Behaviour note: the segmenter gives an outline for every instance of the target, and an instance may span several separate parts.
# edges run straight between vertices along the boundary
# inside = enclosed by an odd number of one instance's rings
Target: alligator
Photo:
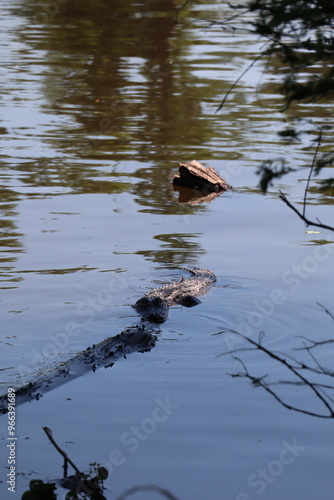
[[[147,352],[153,348],[157,339],[157,327],[143,322],[141,324],[127,328],[118,335],[110,337],[79,352],[67,360],[48,367],[42,366],[40,372],[31,375],[29,383],[11,382],[16,391],[16,404],[39,399],[47,392],[90,371],[94,371],[100,367],[112,367],[116,360],[133,352]],[[180,304],[187,307],[191,307],[200,303],[198,296],[205,294],[216,280],[215,274],[205,269],[193,268],[182,268],[192,273],[193,277],[176,282],[173,282],[152,290],[136,302],[135,307],[142,317],[152,323],[162,323],[167,319],[169,307],[174,304]],[[0,414],[8,411],[7,394],[0,394]]]
[[[146,294],[137,301],[134,307],[143,319],[147,320],[153,323],[161,323],[165,322],[168,316],[169,306],[178,304],[187,307],[192,307],[200,303],[198,296],[204,295],[216,280],[214,273],[206,269],[184,267],[183,269],[189,271],[193,276],[187,279],[182,277],[180,281],[167,284],[159,288],[155,288]]]

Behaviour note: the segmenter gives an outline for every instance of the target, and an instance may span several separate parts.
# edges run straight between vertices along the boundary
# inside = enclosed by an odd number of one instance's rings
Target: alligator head
[[[206,293],[208,289],[216,280],[215,275],[210,271],[200,268],[183,268],[191,273],[193,277],[186,279],[182,278],[180,282],[172,282],[152,290],[139,299],[134,306],[135,310],[146,320],[156,323],[161,323],[165,322],[168,316],[169,306],[178,304],[187,307],[193,307],[201,302],[197,297]]]
[[[134,307],[139,314],[145,319],[152,322],[157,323],[161,323],[165,322],[168,317],[169,306],[166,301],[159,297],[152,297],[144,296],[136,302]]]
[[[166,321],[168,317],[169,307],[168,302],[160,297],[155,296],[155,297],[144,296],[136,302],[134,307],[139,314],[145,319],[154,323],[162,323]],[[193,307],[201,302],[197,297],[188,294],[188,295],[181,296],[174,300],[175,303],[187,307]]]

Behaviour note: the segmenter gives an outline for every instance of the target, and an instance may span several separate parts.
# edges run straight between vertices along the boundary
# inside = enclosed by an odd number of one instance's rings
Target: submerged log
[[[221,178],[217,172],[211,167],[206,168],[200,163],[195,160],[187,163],[179,163],[179,176],[175,176],[173,180],[173,184],[179,186],[187,187],[192,189],[196,189],[206,194],[211,193],[219,193],[232,188],[225,180]]]

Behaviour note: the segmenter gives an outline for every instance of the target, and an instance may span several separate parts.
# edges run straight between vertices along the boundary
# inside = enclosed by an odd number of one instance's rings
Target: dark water
[[[333,233],[310,233],[277,197],[278,187],[295,203],[302,204],[308,169],[292,174],[264,197],[257,188],[256,169],[263,160],[283,156],[295,166],[307,167],[312,161],[316,131],[305,121],[302,141],[290,146],[276,136],[284,121],[312,117],[319,126],[332,122],[333,109],[322,104],[302,105],[283,116],[275,84],[277,67],[254,65],[231,94],[222,113],[215,112],[228,88],[258,54],[262,44],[243,31],[232,33],[202,20],[227,17],[221,3],[188,3],[181,11],[174,1],[119,2],[57,1],[37,4],[29,1],[3,2],[1,122],[1,238],[0,242],[2,393],[83,349],[139,321],[131,306],[148,289],[183,275],[179,267],[190,265],[210,268],[217,276],[217,284],[195,309],[173,308],[161,329],[156,347],[150,353],[132,355],[107,370],[102,369],[57,388],[38,401],[17,408],[17,492],[12,495],[4,482],[2,498],[19,498],[31,479],[53,479],[61,476],[61,457],[50,446],[41,428],[46,425],[81,470],[96,460],[109,468],[108,499],[137,484],[154,484],[171,490],[180,500],[332,499],[332,422],[287,410],[262,390],[251,386],[247,380],[228,376],[241,370],[241,365],[225,352],[246,345],[229,332],[236,329],[256,339],[262,329],[266,346],[296,355],[292,349],[301,345],[300,335],[315,339],[329,338],[334,324],[319,303],[333,312]],[[182,204],[170,184],[179,162],[194,159],[213,166],[235,189],[208,203]],[[330,223],[332,196],[319,193],[319,178],[311,181],[309,215]],[[243,358],[257,375],[284,376],[276,363],[258,352]],[[321,403],[302,387],[294,386],[284,393],[296,406],[323,412]],[[322,150],[329,150],[330,132],[324,135]],[[158,498],[158,494],[146,493],[135,498]],[[322,358],[331,367],[331,349]],[[4,481],[7,460],[2,465]]]

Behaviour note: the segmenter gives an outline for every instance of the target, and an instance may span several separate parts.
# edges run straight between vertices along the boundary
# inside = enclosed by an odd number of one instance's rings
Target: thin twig
[[[226,24],[231,21],[236,19],[250,12],[250,8],[245,10],[239,13],[235,14],[223,21],[219,21],[205,18],[201,19],[202,20],[211,23],[211,25],[218,25],[222,27],[223,30],[225,27],[225,25],[231,30],[237,31],[242,31],[242,29]],[[250,29],[243,29],[249,33],[253,33],[254,32]]]
[[[179,15],[182,9],[184,9],[190,1],[191,0],[187,0],[176,10],[175,23],[176,25],[178,22]]]
[[[334,231],[334,227],[322,223],[317,219],[318,222],[312,221],[306,218],[306,204],[309,185],[315,165],[316,158],[321,144],[322,136],[322,131],[320,130],[319,136],[316,149],[314,154],[312,163],[308,177],[304,194],[303,205],[303,209],[302,213],[295,207],[291,203],[283,193],[282,191],[278,191],[280,192],[279,198],[300,217],[304,221],[307,226],[313,226],[332,231]]]
[[[300,386],[304,386],[303,382],[299,381],[279,380],[278,381],[270,383],[271,386],[278,385],[287,385]],[[313,382],[315,383],[313,384],[321,389],[327,389],[334,390],[334,386],[332,385],[320,383]],[[333,399],[329,397],[327,393],[327,397],[332,400]]]
[[[270,394],[284,407],[290,410],[309,415],[310,416],[314,416],[322,418],[333,418],[333,414],[327,415],[320,414],[308,410],[302,409],[285,402],[275,391],[271,389],[267,383],[263,381],[264,377],[259,378],[253,376],[249,374],[246,369],[245,373],[240,373],[234,376],[247,378],[251,380],[253,384],[260,385],[264,390]],[[242,361],[238,358],[234,358],[240,362]],[[241,363],[243,365],[244,369],[245,367],[244,363]]]
[[[315,371],[316,370],[301,363],[299,367],[295,367],[285,359],[274,352],[269,350],[261,344],[264,333],[260,332],[258,342],[237,331],[232,332],[241,337],[273,359],[279,362],[294,374],[304,385],[308,386],[315,395],[323,404],[329,412],[329,415],[318,414],[297,408],[287,404],[274,392],[264,380],[263,378],[254,377],[249,374],[244,363],[237,358],[242,365],[245,371],[244,376],[257,383],[278,400],[284,407],[314,416],[318,416],[324,418],[334,418],[334,411],[326,399],[313,383],[308,380],[308,379],[298,371],[303,368]],[[229,354],[233,354],[237,350],[232,350]]]
[[[228,97],[234,89],[243,76],[252,68],[255,63],[265,55],[266,55],[266,51],[258,55],[242,73],[236,80],[229,89],[225,95],[221,103],[215,112],[215,114],[219,112],[223,107]]]
[[[296,350],[307,350],[318,347],[318,346],[331,343],[334,343],[334,339],[328,339],[321,341],[315,341],[304,336],[300,336],[302,335],[296,337],[298,338],[302,338],[308,341],[312,345],[301,347],[297,347],[293,349]]]
[[[312,163],[307,182],[304,194],[303,209],[303,217],[305,217],[306,206],[306,202],[308,190],[309,185],[312,174],[314,169],[316,158],[318,153],[322,138],[322,131],[320,131],[320,132],[316,149],[314,154]]]
[[[330,316],[333,321],[334,321],[334,316],[326,307],[321,304],[322,303],[317,302],[318,305],[323,308],[326,313]]]
[[[81,472],[68,456],[59,446],[55,441],[52,435],[52,433],[51,429],[47,427],[43,427],[43,429],[50,441],[59,453],[63,456],[65,463],[68,462],[76,472],[76,473],[80,475],[82,474]]]
[[[323,229],[327,229],[331,231],[334,231],[334,227],[324,224],[320,223],[320,220],[318,223],[310,220],[306,218],[303,214],[296,209],[286,197],[282,191],[278,191],[280,192],[279,198],[290,208],[304,221],[307,226],[315,226]]]

